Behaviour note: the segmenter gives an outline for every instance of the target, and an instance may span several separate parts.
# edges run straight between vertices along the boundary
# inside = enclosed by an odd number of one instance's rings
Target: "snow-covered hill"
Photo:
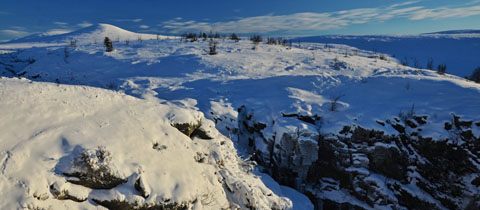
[[[437,69],[438,64],[447,64],[447,72],[461,77],[470,76],[474,69],[480,66],[480,35],[479,30],[456,30],[422,34],[418,35],[332,35],[297,38],[293,40],[296,42],[312,42],[326,44],[332,43],[337,44],[343,44],[359,48],[365,50],[376,51],[380,53],[385,53],[395,57],[402,63],[412,67],[421,68],[427,68],[429,60],[433,61],[433,69]]]
[[[103,43],[105,37],[109,37],[113,41],[123,42],[128,41],[137,40],[164,39],[172,37],[166,36],[131,32],[109,24],[95,24],[93,25],[73,32],[60,34],[39,33],[0,44],[0,48],[27,48],[34,47],[57,46],[62,46],[73,41],[81,45],[99,43]]]
[[[245,158],[251,155],[258,164],[256,173],[276,195],[290,197],[294,209],[308,209],[310,204],[288,187],[276,185],[265,173],[269,174],[282,185],[287,185],[307,195],[317,208],[412,209],[461,209],[478,205],[480,161],[480,85],[450,74],[440,75],[434,71],[403,66],[400,60],[381,53],[362,50],[344,45],[305,43],[291,47],[261,43],[253,49],[254,44],[248,40],[235,41],[227,39],[217,39],[217,55],[208,55],[210,40],[194,42],[179,38],[170,39],[137,40],[114,42],[115,51],[106,53],[102,43],[86,42],[73,47],[67,45],[31,48],[19,50],[10,45],[0,46],[6,52],[0,55],[0,74],[7,77],[22,77],[39,82],[52,82],[64,84],[85,85],[110,89],[140,98],[148,102],[180,106],[184,109],[203,111],[207,120],[213,121],[217,130],[232,141],[239,154]],[[137,110],[142,114],[135,122],[150,118],[151,112]],[[282,203],[280,199],[275,199],[271,202]],[[11,128],[2,126],[1,131]],[[19,125],[20,121],[8,125]]]

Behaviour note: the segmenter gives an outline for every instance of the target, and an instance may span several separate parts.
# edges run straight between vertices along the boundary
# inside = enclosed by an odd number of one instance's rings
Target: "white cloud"
[[[69,24],[65,22],[56,21],[52,23],[59,26],[66,26]]]
[[[419,1],[410,1],[391,5],[386,7],[370,8],[362,8],[332,12],[316,13],[310,12],[296,13],[288,15],[269,15],[240,18],[232,21],[219,22],[197,21],[188,21],[181,18],[177,18],[163,22],[158,25],[173,33],[178,33],[196,31],[212,31],[225,32],[248,33],[265,33],[281,31],[285,33],[296,31],[310,31],[334,29],[343,28],[355,24],[361,24],[373,22],[381,22],[397,18],[406,18],[411,20],[448,18],[453,17],[466,17],[480,14],[480,5],[465,5],[454,7],[448,7],[426,8],[423,6],[418,6]],[[475,2],[471,2],[468,4],[475,4]]]
[[[472,5],[479,4],[480,2],[480,0],[474,0],[465,4],[466,5]]]
[[[147,25],[140,25],[139,28],[143,29],[147,29],[151,27]]]
[[[424,9],[413,12],[413,13],[410,18],[412,20],[433,19],[440,19],[458,17],[467,17],[476,15],[480,15],[480,5],[475,6],[461,7],[453,8],[443,7],[431,9]]]
[[[1,33],[8,36],[17,37],[25,36],[25,35],[29,34],[28,32],[19,30],[13,30],[8,29],[4,30],[0,30],[0,34]]]
[[[114,21],[121,22],[133,22],[137,23],[142,21],[144,19],[138,18],[136,19],[117,19]]]
[[[68,33],[72,32],[72,30],[64,29],[52,29],[44,33],[50,35],[55,35]]]
[[[77,24],[77,26],[84,27],[88,27],[94,25],[92,24],[87,22],[84,22]]]
[[[27,29],[25,27],[19,26],[11,26],[10,28],[14,29],[18,31],[24,31]]]

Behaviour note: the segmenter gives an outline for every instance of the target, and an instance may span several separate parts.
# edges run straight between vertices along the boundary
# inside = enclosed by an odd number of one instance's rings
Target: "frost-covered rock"
[[[306,120],[291,121],[291,116],[283,116],[289,119],[277,119],[276,125],[287,122],[289,126],[282,125],[275,133],[276,141],[270,141],[274,151],[256,149],[255,140],[253,146],[257,155],[257,159],[273,177],[282,184],[291,186],[307,194],[319,209],[344,208],[377,209],[378,208],[407,209],[464,209],[468,207],[477,206],[479,189],[476,179],[479,172],[480,137],[471,134],[472,122],[452,114],[451,125],[441,129],[450,134],[445,139],[436,139],[421,136],[422,131],[435,124],[425,116],[413,114],[407,118],[386,120],[396,133],[388,134],[381,130],[367,129],[357,125],[347,125],[337,132],[319,134],[322,124],[311,121],[308,126],[302,125]],[[261,136],[266,139],[267,134],[250,127],[241,129],[240,141],[248,142],[252,135]],[[251,125],[258,124],[251,111],[249,115],[239,114],[246,117],[239,119],[241,128]],[[273,157],[267,162],[263,161],[265,157]],[[312,126],[317,129],[307,129]],[[394,129],[402,126],[403,129]],[[302,147],[305,142],[309,143]]]
[[[105,147],[99,147],[93,150],[86,150],[78,147],[73,150],[74,156],[70,163],[68,163],[71,167],[67,168],[61,169],[63,175],[68,177],[67,181],[93,189],[111,189],[121,184],[125,183],[128,179],[120,176],[117,169],[112,165],[111,160],[112,159],[111,154]]]

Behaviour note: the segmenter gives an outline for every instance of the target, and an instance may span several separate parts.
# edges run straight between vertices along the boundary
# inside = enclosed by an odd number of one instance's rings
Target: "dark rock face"
[[[175,204],[177,203],[158,205],[146,205],[142,206],[135,203],[130,203],[126,201],[116,200],[107,200],[103,201],[94,199],[92,200],[100,205],[105,207],[110,210],[187,210],[189,205],[185,204]]]
[[[369,164],[369,169],[376,173],[382,174],[388,177],[398,180],[403,180],[406,178],[407,168],[409,164],[408,160],[406,155],[402,154],[396,149],[392,147],[390,148],[386,148],[381,146],[377,146],[368,154]]]
[[[382,206],[397,209],[401,208],[416,209],[437,209],[441,208],[456,209],[474,209],[479,206],[480,184],[479,168],[480,162],[480,139],[472,133],[473,122],[452,114],[451,122],[445,122],[445,132],[449,133],[448,138],[436,139],[422,137],[421,131],[430,125],[427,116],[412,114],[386,120],[379,124],[385,127],[389,126],[398,132],[394,134],[386,134],[382,131],[365,128],[355,125],[346,125],[337,133],[321,133],[320,116],[300,116],[296,114],[281,114],[285,118],[294,118],[316,128],[307,130],[299,129],[295,132],[275,133],[273,137],[264,135],[263,131],[270,124],[257,121],[253,112],[242,106],[239,110],[239,141],[248,142],[256,156],[257,162],[281,184],[293,187],[307,195],[318,209],[360,209],[377,208]],[[347,199],[343,201],[333,200],[328,195],[340,192],[345,196],[358,200],[362,203],[353,203]]]

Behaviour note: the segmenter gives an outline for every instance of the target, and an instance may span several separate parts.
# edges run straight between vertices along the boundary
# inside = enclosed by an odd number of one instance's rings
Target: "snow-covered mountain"
[[[21,186],[11,185],[5,190],[24,193],[10,205],[101,205],[114,210],[104,199],[153,204],[153,198],[142,198],[142,190],[134,190],[141,164],[151,193],[158,198],[177,194],[176,188],[161,188],[166,184],[177,180],[154,183],[154,174],[161,170],[145,162],[152,157],[161,165],[170,157],[168,151],[194,157],[190,161],[205,158],[200,166],[178,179],[178,183],[188,184],[183,178],[200,183],[185,191],[176,201],[189,203],[191,208],[200,208],[194,200],[203,194],[200,185],[221,175],[223,189],[210,182],[213,192],[226,195],[226,199],[213,202],[217,207],[222,205],[270,209],[289,209],[292,201],[294,209],[312,209],[311,202],[291,188],[304,193],[317,209],[348,208],[371,209],[457,209],[479,208],[480,164],[480,84],[449,74],[441,75],[434,71],[406,66],[394,57],[343,45],[307,43],[291,46],[260,44],[256,46],[249,40],[218,39],[192,42],[183,38],[136,40],[114,42],[114,52],[105,52],[103,44],[86,39],[84,44],[28,48],[20,50],[11,45],[0,45],[0,74],[6,77],[23,77],[21,80],[3,78],[1,90],[3,119],[0,130],[7,143],[1,149],[5,151],[3,180],[25,180]],[[97,146],[104,146],[111,154],[111,169],[122,175],[114,177],[127,181],[107,191],[91,189],[77,192],[78,181],[68,181],[75,167],[60,167],[65,159],[75,160],[75,154],[87,154],[95,159],[102,150]],[[26,160],[40,163],[32,169],[42,171],[37,177],[45,177],[42,184],[31,186],[31,173],[15,167]],[[71,188],[89,201],[77,203],[62,200],[55,192]],[[259,192],[240,197],[227,183],[248,187],[247,191]],[[171,176],[184,173],[182,166],[165,166]],[[217,41],[217,55],[209,55],[209,45]],[[37,189],[49,198],[36,200],[35,190],[24,189]],[[28,159],[12,161],[17,152]],[[42,148],[58,148],[48,156]],[[49,190],[49,186],[67,180],[64,188],[56,185]],[[251,160],[259,164],[251,172]],[[210,128],[197,127],[199,120]],[[194,136],[193,141],[177,130]],[[80,152],[74,150],[76,145],[85,149]],[[133,149],[128,145],[148,145]],[[217,156],[225,157],[224,163],[218,161]],[[161,145],[166,145],[166,154],[162,153]],[[69,146],[63,149],[64,137]],[[238,159],[236,152],[246,160]],[[233,177],[225,178],[225,172]],[[101,90],[97,87],[118,91]]]
[[[471,75],[475,68],[480,67],[480,30],[455,30],[421,34],[417,35],[329,35],[309,37],[305,37],[293,39],[296,42],[312,42],[326,44],[332,43],[337,44],[344,44],[365,50],[374,51],[387,54],[396,58],[402,63],[409,66],[419,68],[428,68],[428,62],[433,60],[433,69],[437,69],[438,65],[443,64],[447,65],[447,72],[462,77]]]

